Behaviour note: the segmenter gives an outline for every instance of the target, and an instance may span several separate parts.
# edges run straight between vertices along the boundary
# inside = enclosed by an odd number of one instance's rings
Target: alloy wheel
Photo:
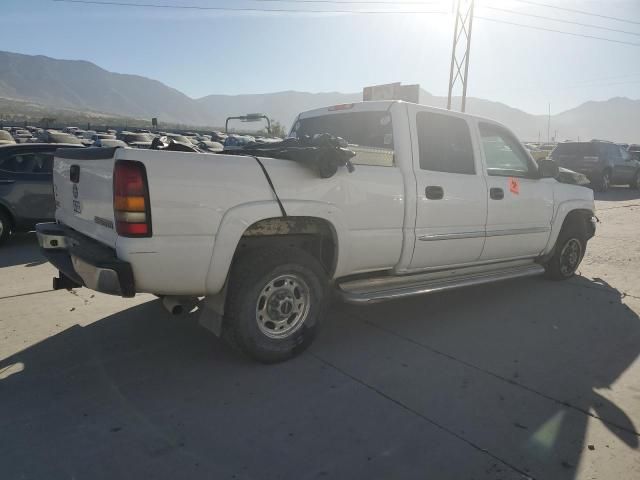
[[[564,245],[561,251],[559,260],[560,262],[560,271],[563,276],[568,277],[575,273],[582,257],[583,247],[579,240],[575,238],[570,238]]]

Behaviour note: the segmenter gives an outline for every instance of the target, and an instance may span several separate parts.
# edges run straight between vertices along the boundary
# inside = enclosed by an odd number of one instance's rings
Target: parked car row
[[[252,142],[266,143],[281,140],[267,137],[224,133],[219,131],[214,131],[209,134],[205,134],[187,131],[182,133],[163,131],[152,132],[144,129],[136,129],[135,131],[107,129],[103,131],[85,130],[71,126],[58,130],[28,126],[26,127],[6,127],[0,130],[0,145],[20,143],[60,143],[102,147],[126,147],[147,149],[151,147],[154,138],[165,137],[175,142],[198,147],[201,151],[209,153],[218,153],[224,150],[236,150]]]

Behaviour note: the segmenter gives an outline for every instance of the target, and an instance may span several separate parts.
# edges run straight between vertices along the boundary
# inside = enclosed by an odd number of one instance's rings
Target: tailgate
[[[95,147],[83,149],[58,149],[55,154],[53,173],[54,192],[56,207],[56,220],[104,244],[115,247],[117,235],[114,228],[113,193],[113,169],[118,148],[108,148]]]

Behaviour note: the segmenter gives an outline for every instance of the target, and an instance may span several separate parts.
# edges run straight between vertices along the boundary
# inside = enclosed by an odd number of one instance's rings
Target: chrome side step
[[[417,295],[441,292],[458,288],[479,285],[499,281],[537,275],[544,273],[544,267],[534,263],[529,263],[525,265],[499,269],[487,272],[474,272],[463,275],[440,278],[425,279],[425,275],[414,275],[403,277],[400,285],[398,276],[389,277],[386,282],[381,278],[371,279],[370,289],[366,288],[363,280],[339,283],[337,287],[338,293],[345,302],[355,304],[363,304],[374,303]]]

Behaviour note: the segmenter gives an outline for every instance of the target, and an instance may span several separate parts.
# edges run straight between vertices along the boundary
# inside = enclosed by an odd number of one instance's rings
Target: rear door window
[[[418,138],[420,168],[424,170],[461,174],[475,174],[475,169],[472,144],[469,129],[465,120],[457,117],[429,112],[418,112],[416,119]]]

